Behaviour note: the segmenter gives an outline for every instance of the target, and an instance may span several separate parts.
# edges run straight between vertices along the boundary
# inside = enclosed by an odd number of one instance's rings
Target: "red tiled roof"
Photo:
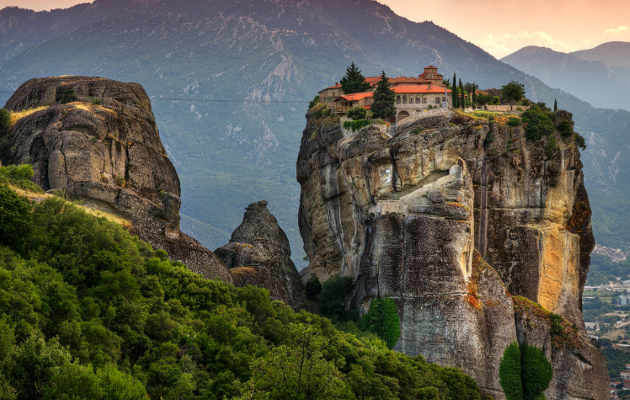
[[[425,69],[436,69],[438,68],[432,65],[428,65],[430,66],[425,67]]]
[[[404,86],[397,86],[392,88],[393,91],[398,94],[420,94],[433,93],[438,94],[445,93],[445,87],[436,85],[431,85],[431,89],[429,89],[429,85],[406,85]],[[451,89],[446,89],[446,93],[451,93]]]
[[[336,85],[329,87],[326,88],[318,92],[319,93],[320,93],[326,90],[335,89],[340,89],[341,87],[341,85],[337,83]]]
[[[412,77],[398,77],[390,80],[390,83],[395,84],[409,83],[420,84],[425,84],[430,82],[428,81],[423,79]]]
[[[338,101],[339,99],[343,99],[347,101],[357,101],[365,99],[373,96],[373,92],[363,92],[361,93],[356,93],[348,95],[343,95],[341,96],[337,99],[334,101]]]

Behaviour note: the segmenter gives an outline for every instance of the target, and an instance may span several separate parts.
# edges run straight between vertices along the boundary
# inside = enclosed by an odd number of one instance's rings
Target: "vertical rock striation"
[[[396,300],[402,330],[396,349],[412,355],[422,354],[430,361],[461,368],[476,379],[483,391],[499,399],[505,398],[499,382],[498,367],[505,348],[512,342],[540,345],[554,367],[554,375],[546,399],[603,399],[608,397],[606,359],[587,336],[581,312],[581,297],[593,245],[588,198],[584,187],[579,154],[572,140],[564,142],[557,132],[559,146],[550,155],[545,140],[534,143],[525,140],[522,127],[508,127],[501,117],[495,124],[454,113],[412,120],[398,126],[395,133],[382,126],[369,126],[355,133],[342,129],[335,117],[320,118],[309,112],[297,164],[297,177],[302,189],[299,222],[310,264],[302,273],[304,278],[315,272],[323,280],[334,274],[353,277],[357,285],[347,305],[366,312],[372,299],[385,295]],[[541,305],[538,324],[530,324],[522,303],[528,299]],[[553,321],[561,321],[572,340],[559,340],[551,328]],[[553,115],[557,123],[572,116],[560,110]]]
[[[31,163],[35,172],[34,181],[45,190],[63,190],[70,198],[82,200],[86,205],[122,216],[131,221],[133,232],[156,247],[166,250],[171,257],[184,263],[193,270],[209,278],[219,278],[232,283],[232,277],[228,269],[215,255],[179,229],[180,183],[176,172],[161,142],[148,96],[138,83],[125,83],[99,78],[71,76],[65,77],[32,79],[21,86],[8,101],[5,108],[14,112],[28,111],[13,126],[2,140],[6,141],[9,151],[0,155],[2,162],[10,164]],[[72,89],[79,101],[61,105],[63,93]]]

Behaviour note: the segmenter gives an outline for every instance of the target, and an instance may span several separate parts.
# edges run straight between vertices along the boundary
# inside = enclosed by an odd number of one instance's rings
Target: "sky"
[[[529,45],[549,47],[557,51],[566,52],[591,48],[605,42],[614,41],[630,41],[630,0],[436,0],[429,1],[409,0],[377,0],[391,7],[396,13],[414,21],[420,22],[429,20],[486,50],[495,57],[500,58]],[[69,7],[87,0],[0,0],[0,8],[12,5],[38,10]]]

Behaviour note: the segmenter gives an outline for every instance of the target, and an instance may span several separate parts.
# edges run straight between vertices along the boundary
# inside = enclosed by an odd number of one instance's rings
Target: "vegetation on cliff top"
[[[480,399],[479,389],[473,380],[458,370],[427,363],[422,357],[411,357],[388,350],[384,343],[372,336],[361,339],[335,329],[328,319],[305,312],[296,313],[279,301],[271,301],[266,290],[253,287],[237,288],[222,282],[203,279],[180,263],[169,261],[166,252],[153,250],[147,243],[132,237],[119,226],[104,219],[91,217],[78,207],[54,196],[37,204],[20,197],[6,186],[0,186],[0,205],[3,226],[20,227],[17,231],[0,238],[0,397],[4,399],[141,399],[147,394],[153,399],[369,399]]]

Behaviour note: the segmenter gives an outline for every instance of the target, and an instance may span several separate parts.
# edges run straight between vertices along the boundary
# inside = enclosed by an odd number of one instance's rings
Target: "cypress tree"
[[[457,86],[456,73],[454,73],[452,84],[452,106],[453,108],[457,108],[459,107],[458,103]]]
[[[368,91],[370,88],[370,84],[365,81],[365,78],[361,72],[356,65],[352,62],[350,67],[347,68],[346,74],[340,81],[341,87],[344,94],[350,94],[364,92]]]
[[[371,110],[374,118],[385,119],[396,115],[395,100],[396,99],[394,91],[390,89],[389,81],[383,70],[381,77],[381,79],[377,84],[377,86],[373,96],[374,101],[371,107]]]
[[[558,108],[557,103],[557,99],[554,99],[554,112],[557,111]]]
[[[476,95],[477,87],[477,86],[475,82],[473,82],[473,88],[472,97],[473,109],[477,108],[476,107],[477,93]]]
[[[465,109],[465,97],[463,85],[461,79],[459,79],[459,85],[461,93],[461,99],[460,108]]]

